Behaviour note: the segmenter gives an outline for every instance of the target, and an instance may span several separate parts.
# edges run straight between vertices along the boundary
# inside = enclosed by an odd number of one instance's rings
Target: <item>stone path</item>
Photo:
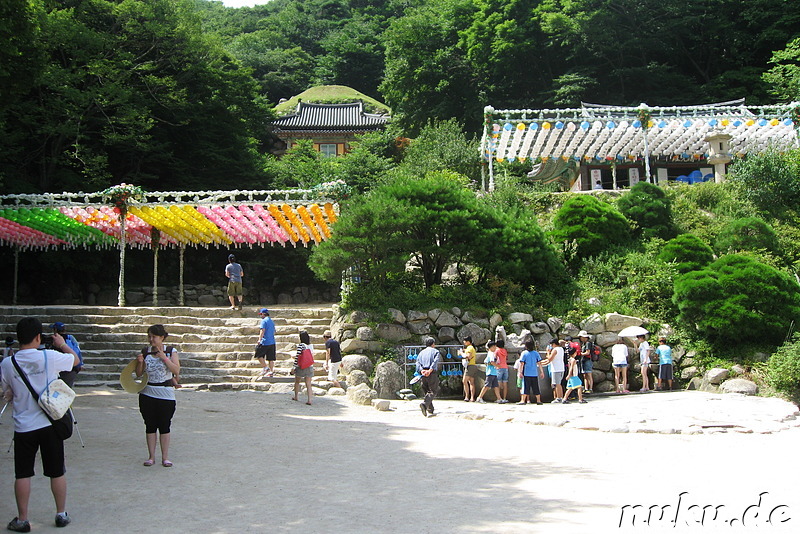
[[[794,404],[775,398],[748,397],[737,394],[717,394],[695,391],[677,391],[628,394],[588,395],[586,404],[578,404],[575,400],[566,405],[554,404],[518,406],[514,404],[468,403],[461,401],[437,401],[436,406],[441,416],[468,419],[483,419],[608,432],[629,433],[686,434],[707,434],[731,432],[767,434],[800,427],[800,412]],[[392,402],[392,406],[401,411],[419,412],[419,402]]]
[[[81,448],[76,436],[67,442],[68,507],[74,522],[68,528],[71,533],[360,533],[583,533],[668,528],[673,532],[738,531],[795,532],[800,518],[800,495],[794,486],[800,478],[800,464],[794,458],[800,432],[793,420],[794,408],[773,399],[723,397],[702,393],[665,393],[597,398],[584,405],[506,406],[437,401],[440,416],[423,419],[416,402],[393,402],[393,412],[353,405],[341,397],[321,397],[311,406],[289,400],[289,395],[249,391],[178,391],[178,408],[173,426],[171,468],[142,467],[146,449],[136,396],[108,388],[80,389],[75,409],[87,448]],[[11,420],[7,413],[0,423],[0,523],[15,516],[12,455],[5,453],[11,438]],[[37,465],[30,515],[34,532],[53,531],[53,505],[48,484]],[[644,515],[632,513],[632,506],[672,506],[662,520],[643,525]],[[716,434],[689,434],[706,423],[738,425]],[[707,504],[719,507],[715,519],[698,514]],[[669,521],[679,498],[683,507],[674,529]],[[683,434],[648,434],[639,429],[673,429]],[[581,426],[609,432],[578,430]],[[612,432],[626,427],[629,433]],[[771,512],[774,523],[765,523]]]

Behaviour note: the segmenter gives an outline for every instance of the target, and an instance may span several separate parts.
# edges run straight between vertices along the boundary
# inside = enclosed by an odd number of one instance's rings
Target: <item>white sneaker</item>
[[[477,398],[479,399],[476,399],[477,404],[478,403],[484,404],[487,402],[481,398]]]

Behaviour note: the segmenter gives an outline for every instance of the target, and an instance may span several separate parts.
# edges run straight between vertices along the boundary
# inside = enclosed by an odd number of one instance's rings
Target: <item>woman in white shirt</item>
[[[627,375],[628,361],[628,348],[624,343],[622,338],[618,338],[615,344],[612,348],[612,360],[615,376],[616,391],[619,393],[628,393]]]

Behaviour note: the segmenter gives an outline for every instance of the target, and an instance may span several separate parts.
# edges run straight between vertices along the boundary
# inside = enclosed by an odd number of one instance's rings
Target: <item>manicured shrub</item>
[[[784,338],[791,322],[800,319],[800,288],[796,281],[783,272],[747,256],[731,254],[722,257],[703,270],[690,272],[675,279],[673,300],[679,311],[679,320],[695,327],[699,335],[721,348],[740,343],[777,346]]]
[[[612,206],[599,200],[591,195],[580,195],[569,198],[559,210],[553,220],[554,229],[551,234],[554,240],[568,246],[574,242],[576,247],[575,251],[578,258],[588,258],[596,255],[614,245],[626,243],[630,238],[630,229],[628,221]]]
[[[777,350],[769,359],[767,365],[767,379],[769,384],[778,392],[784,395],[794,402],[800,404],[800,335],[795,335],[793,340],[782,345]]]
[[[648,238],[657,237],[668,239],[675,235],[675,231],[672,219],[671,203],[662,188],[648,182],[638,182],[625,194],[617,201],[617,207],[626,218],[635,223],[634,232],[638,235]]]
[[[779,252],[779,246],[778,239],[772,227],[761,219],[754,217],[747,217],[731,221],[722,229],[715,243],[715,249],[720,253],[766,250],[770,252]]]
[[[658,255],[658,259],[666,263],[674,263],[678,273],[683,274],[692,271],[702,269],[713,261],[713,251],[709,245],[693,234],[682,234],[666,243]]]

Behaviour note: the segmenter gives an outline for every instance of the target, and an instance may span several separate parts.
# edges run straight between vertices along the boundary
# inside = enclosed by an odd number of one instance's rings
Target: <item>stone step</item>
[[[166,342],[177,347],[181,355],[181,381],[205,387],[262,388],[261,366],[253,356],[259,327],[255,307],[239,311],[225,308],[129,307],[66,306],[20,307],[0,306],[0,335],[15,337],[16,322],[24,316],[37,316],[46,325],[56,321],[65,322],[81,344],[85,366],[76,379],[76,385],[99,384],[118,384],[120,372],[147,342],[146,329],[151,324],[165,324],[170,335]],[[323,377],[322,363],[324,359],[322,332],[329,328],[333,313],[331,306],[270,306],[276,327],[277,359],[276,366],[277,379],[294,381],[289,375],[300,330],[307,330],[316,349],[315,377]]]

